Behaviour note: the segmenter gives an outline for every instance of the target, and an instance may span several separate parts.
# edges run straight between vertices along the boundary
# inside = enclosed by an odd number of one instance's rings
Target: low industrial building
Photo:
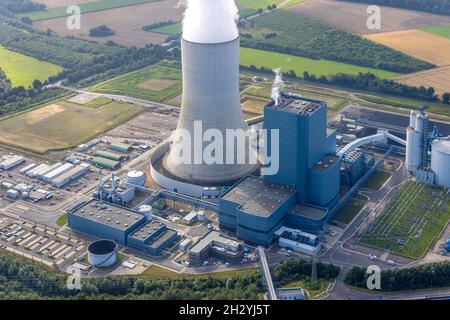
[[[214,257],[228,263],[239,263],[243,259],[244,253],[242,245],[238,242],[223,236],[218,231],[212,231],[194,245],[188,252],[188,260],[191,265],[196,266],[200,266],[211,257]]]
[[[23,156],[15,155],[5,155],[1,157],[0,165],[0,169],[7,170],[9,170],[25,162],[25,160]]]
[[[92,164],[99,168],[113,170],[120,168],[121,164],[120,162],[116,161],[101,157],[94,157],[91,162],[92,162]]]
[[[135,197],[136,191],[136,187],[122,181],[117,177],[113,175],[113,177],[104,183],[100,181],[98,189],[94,193],[94,197],[103,201],[104,201],[120,205],[125,205],[132,201]]]
[[[150,220],[132,233],[128,235],[127,240],[127,245],[131,248],[152,255],[159,255],[165,249],[173,244],[178,239],[178,235],[176,231],[169,229],[162,223],[154,220]]]
[[[58,176],[51,181],[52,185],[56,187],[60,188],[83,175],[88,172],[90,168],[89,164],[85,163],[82,163],[78,165]]]
[[[291,288],[280,288],[276,289],[276,295],[278,300],[305,300],[305,296],[304,291],[301,287],[293,287]]]
[[[130,152],[132,148],[129,145],[120,143],[112,143],[109,145],[109,149],[122,153],[128,153]]]
[[[104,151],[100,150],[98,150],[95,152],[95,156],[98,157],[104,158],[119,162],[123,161],[124,157],[122,154],[118,154],[113,152]]]
[[[42,179],[47,182],[51,182],[52,181],[57,177],[74,168],[74,165],[69,163],[65,163],[57,168],[45,174]]]
[[[284,248],[308,255],[312,256],[318,253],[320,249],[320,245],[319,240],[317,235],[312,234],[304,232],[300,230],[289,228],[283,226],[275,233],[278,237],[278,243],[280,247]]]
[[[68,222],[70,227],[75,231],[99,238],[112,240],[121,245],[126,246],[150,255],[158,255],[165,249],[174,243],[178,238],[177,232],[168,228],[162,223],[155,220],[151,219],[146,215],[141,214],[130,209],[94,199],[86,203],[81,204],[68,211]]]

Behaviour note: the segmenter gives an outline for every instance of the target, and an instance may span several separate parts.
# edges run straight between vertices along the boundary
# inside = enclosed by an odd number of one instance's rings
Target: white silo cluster
[[[450,189],[450,139],[448,136],[447,138],[434,140],[432,143],[431,164],[431,168],[435,174],[435,183]]]
[[[427,152],[428,126],[428,114],[422,111],[411,111],[410,116],[410,122],[409,126],[406,130],[406,161],[405,166],[408,171],[414,174],[419,167],[427,167],[427,157],[425,153]]]

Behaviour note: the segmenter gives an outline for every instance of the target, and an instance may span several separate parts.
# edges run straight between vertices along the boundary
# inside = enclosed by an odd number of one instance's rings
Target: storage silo
[[[408,127],[406,131],[406,145],[407,143],[406,152],[406,159],[405,166],[408,171],[415,171],[420,166],[422,157],[421,152],[422,151],[421,146],[421,134],[416,131],[412,128]]]
[[[450,189],[450,141],[447,137],[447,139],[436,140],[432,142],[431,168],[434,171],[436,184],[443,186]]]
[[[111,240],[103,239],[92,242],[89,246],[87,250],[88,254],[88,261],[90,265],[101,268],[110,266],[115,264],[117,260],[117,255],[118,247],[117,243]]]
[[[133,185],[138,186],[144,186],[146,181],[146,176],[144,172],[139,170],[133,170],[127,173],[127,182]]]
[[[152,206],[148,205],[141,205],[138,209],[137,211],[140,213],[145,215],[149,220],[150,218],[151,220],[153,211]]]

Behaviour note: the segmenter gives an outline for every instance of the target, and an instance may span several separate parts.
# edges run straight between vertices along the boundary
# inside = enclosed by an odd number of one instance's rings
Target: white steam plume
[[[234,0],[181,0],[180,4],[186,6],[182,23],[183,27],[183,39],[191,42],[202,43],[221,43],[231,41],[235,39],[239,36],[238,28],[236,23],[238,19],[238,10]]]
[[[281,69],[277,69],[273,71],[275,72],[275,78],[273,84],[272,90],[271,97],[274,102],[276,106],[280,103],[279,102],[280,95],[283,89],[284,83],[282,79],[282,74]]]

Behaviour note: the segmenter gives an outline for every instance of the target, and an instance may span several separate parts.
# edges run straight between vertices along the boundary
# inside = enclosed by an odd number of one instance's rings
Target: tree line
[[[44,10],[46,9],[46,5],[41,3],[34,2],[29,0],[0,0],[0,14],[9,16],[13,16],[14,14],[30,12]]]
[[[393,7],[402,8],[433,13],[435,14],[450,15],[450,0],[340,0],[343,1],[353,2],[360,3],[366,3],[372,5],[381,5]]]
[[[422,289],[429,289],[441,287],[446,287],[450,286],[450,261],[443,262],[433,263],[422,265],[417,267],[402,269],[395,269],[383,270],[380,275],[382,291],[396,291]],[[347,274],[344,280],[345,284],[361,288],[367,289],[367,280],[370,275],[366,272],[366,268],[358,267],[353,267]]]
[[[382,79],[371,73],[360,73],[356,75],[340,73],[326,76],[325,75],[317,76],[306,71],[303,72],[303,76],[298,76],[294,70],[291,70],[287,72],[283,72],[283,76],[295,80],[302,80],[325,84],[326,85],[334,85],[342,87],[391,95],[434,102],[440,101],[445,104],[449,104],[450,97],[450,93],[446,93],[442,95],[442,99],[440,100],[433,87],[423,87],[425,86],[416,87],[403,84],[387,79]],[[241,66],[241,70],[246,70],[254,72],[258,72],[266,74],[273,74],[273,70],[266,67],[257,67],[252,65],[250,66]]]
[[[142,29],[145,31],[151,31],[151,30],[166,26],[171,25],[176,23],[176,22],[172,20],[169,20],[165,21],[157,22],[155,23],[143,26]]]
[[[8,253],[0,250],[0,299],[99,299],[184,299],[259,299],[266,289],[260,272],[256,270],[252,273],[227,277],[196,277],[169,279],[148,279],[137,276],[110,276],[98,278],[82,278],[81,290],[68,290],[66,283],[66,275],[57,269],[50,269],[25,258]],[[311,261],[292,259],[282,262],[273,268],[274,278],[278,286],[293,281],[303,280],[311,274]],[[325,278],[331,280],[338,276],[340,269],[336,266],[318,263],[317,268],[318,278]]]

